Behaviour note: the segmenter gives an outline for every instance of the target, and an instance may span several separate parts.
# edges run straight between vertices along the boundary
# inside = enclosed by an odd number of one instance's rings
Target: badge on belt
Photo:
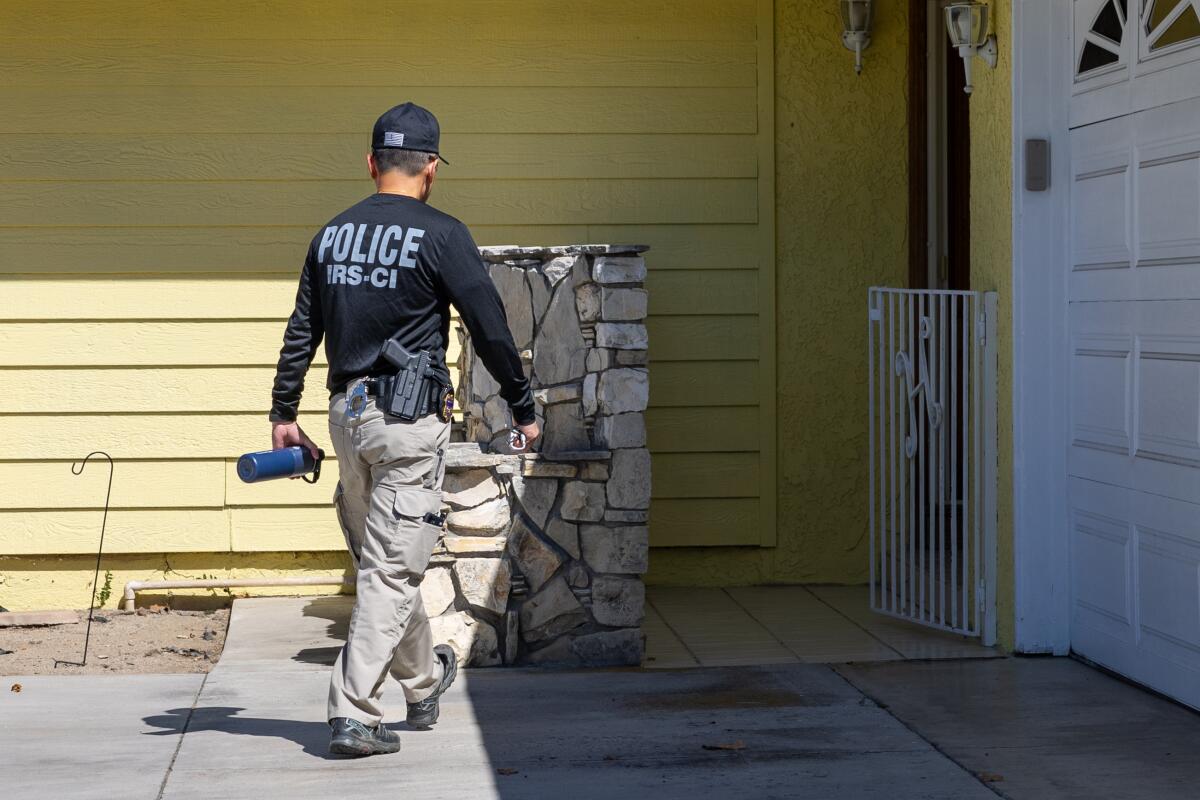
[[[360,381],[353,388],[346,398],[346,415],[354,420],[360,418],[366,407],[368,400],[367,389],[365,383]]]

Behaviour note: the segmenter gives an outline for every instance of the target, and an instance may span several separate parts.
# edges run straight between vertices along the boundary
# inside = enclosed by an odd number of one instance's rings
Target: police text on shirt
[[[374,225],[346,223],[340,226],[328,226],[323,230],[318,248],[317,261],[324,265],[327,285],[341,284],[354,286],[362,284],[380,288],[397,288],[397,271],[389,267],[412,268],[416,266],[415,256],[425,231],[417,228],[405,229],[398,225]],[[373,229],[368,240],[367,235],[368,227]],[[327,252],[331,260],[326,261]]]

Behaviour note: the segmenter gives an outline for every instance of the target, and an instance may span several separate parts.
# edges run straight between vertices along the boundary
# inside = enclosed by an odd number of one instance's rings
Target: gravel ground
[[[77,661],[82,657],[87,621],[87,609],[79,612],[79,623],[67,625],[0,628],[0,675],[192,673],[207,673],[218,661],[225,640],[230,610],[200,611],[168,610],[160,605],[131,612],[96,610],[93,622],[86,666],[54,665],[55,659]]]

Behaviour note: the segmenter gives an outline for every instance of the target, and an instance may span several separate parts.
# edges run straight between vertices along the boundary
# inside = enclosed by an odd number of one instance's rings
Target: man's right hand
[[[319,458],[319,448],[304,432],[296,421],[290,422],[274,422],[272,429],[272,448],[277,450],[292,446],[299,446],[307,448],[311,453],[314,459]]]

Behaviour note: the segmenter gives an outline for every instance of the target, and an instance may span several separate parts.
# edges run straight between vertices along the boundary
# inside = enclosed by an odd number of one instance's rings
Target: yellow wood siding
[[[98,447],[118,458],[106,549],[113,553],[314,551],[344,547],[328,505],[337,463],[317,488],[291,481],[248,487],[236,480],[234,457],[268,445],[268,391],[299,264],[314,228],[372,190],[363,164],[370,124],[388,106],[411,98],[437,113],[450,166],[442,168],[433,203],[466,221],[481,244],[648,243],[652,394],[647,420],[654,461],[653,546],[761,544],[774,541],[774,276],[771,4],[762,0],[613,0],[590,2],[463,0],[365,6],[343,2],[172,2],[82,0],[64,4],[11,0],[0,6],[0,503],[0,554],[80,554],[92,548],[104,469],[72,477],[67,463]],[[323,354],[310,374],[301,420],[320,443],[326,441]]]

